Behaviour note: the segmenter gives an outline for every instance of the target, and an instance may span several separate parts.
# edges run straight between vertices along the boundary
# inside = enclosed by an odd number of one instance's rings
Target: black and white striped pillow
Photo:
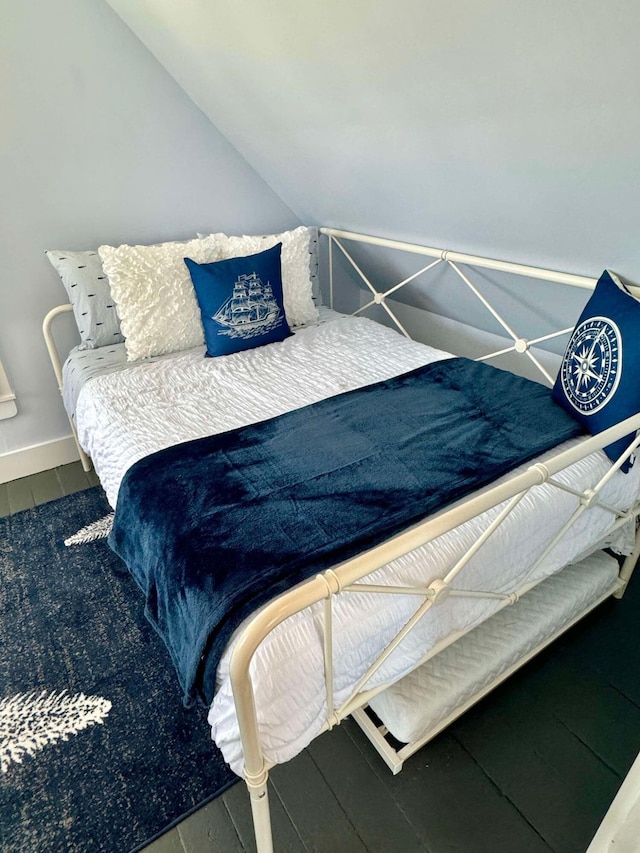
[[[108,278],[105,273],[97,251],[75,251],[51,250],[46,252],[46,256],[60,276],[73,309],[81,340],[80,349],[91,349],[124,342]]]

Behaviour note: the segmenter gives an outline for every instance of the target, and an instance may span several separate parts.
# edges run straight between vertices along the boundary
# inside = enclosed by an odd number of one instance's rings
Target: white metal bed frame
[[[324,602],[324,657],[327,715],[321,731],[329,730],[349,715],[355,715],[395,773],[408,755],[390,749],[385,756],[378,732],[361,709],[388,684],[365,691],[365,685],[422,617],[451,596],[483,597],[498,600],[498,609],[511,605],[536,584],[529,577],[579,517],[596,506],[613,514],[610,532],[640,516],[640,501],[626,512],[603,502],[600,496],[605,485],[640,444],[639,434],[601,480],[581,492],[568,487],[555,478],[558,472],[616,440],[640,430],[640,413],[595,436],[591,437],[541,463],[534,463],[524,472],[438,512],[374,548],[321,573],[274,599],[252,619],[241,635],[231,657],[230,674],[244,757],[244,774],[251,802],[258,853],[270,853],[273,849],[267,786],[270,764],[264,757],[260,739],[250,667],[254,653],[267,635],[287,618],[317,603]],[[550,385],[554,381],[530,347],[572,331],[567,328],[530,340],[517,334],[460,266],[479,267],[591,290],[595,287],[595,279],[325,228],[320,230],[329,240],[330,303],[333,307],[334,285],[333,248],[339,249],[371,293],[371,299],[354,313],[358,314],[374,305],[381,305],[404,336],[410,336],[386,301],[394,292],[441,264],[447,264],[499,322],[513,343],[478,360],[486,360],[512,351],[530,359]],[[453,582],[476,553],[530,491],[543,483],[570,493],[576,498],[576,509],[528,571],[519,587],[507,595],[483,590],[452,588]],[[334,708],[333,681],[332,605],[334,596],[356,593],[414,595],[418,603],[415,612],[371,666],[362,675],[346,700]],[[501,509],[472,546],[443,577],[431,582],[428,587],[383,586],[367,583],[366,575],[502,503]],[[377,289],[343,244],[346,240],[433,258],[431,263],[384,291]],[[411,752],[419,748],[497,684],[566,629],[567,625],[475,696],[412,746]],[[640,554],[640,538],[637,534],[632,554],[624,560],[616,582],[597,603],[610,595],[621,598]],[[71,310],[71,306],[61,306],[48,313],[42,327],[60,388],[62,383],[61,366],[51,334],[51,321],[62,311]],[[428,651],[417,665],[422,664],[468,632],[460,631]]]

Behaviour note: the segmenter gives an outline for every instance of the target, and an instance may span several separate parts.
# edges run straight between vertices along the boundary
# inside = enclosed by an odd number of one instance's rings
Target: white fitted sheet
[[[89,380],[79,393],[75,417],[81,444],[91,457],[111,504],[115,505],[121,478],[136,460],[170,445],[266,419],[338,393],[384,379],[449,355],[406,339],[397,333],[363,318],[325,316],[326,322],[301,330],[286,341],[218,359],[203,359],[198,351],[135,366]],[[318,734],[326,716],[320,605],[287,620],[266,639],[252,664],[261,737],[267,759],[277,764],[290,759]],[[467,588],[510,591],[518,587],[530,566],[575,507],[576,498],[545,485],[530,493],[464,569],[459,582]],[[344,701],[361,674],[419,605],[415,596],[373,596],[339,595],[334,603],[334,690],[336,706]],[[451,598],[423,618],[367,686],[390,684],[413,669],[427,650],[451,633],[475,626],[494,612],[495,603],[482,599]],[[373,583],[413,585],[438,579],[465,552],[500,507],[373,573]],[[228,673],[233,638],[218,669],[218,690],[209,713],[212,735],[236,773],[242,770],[242,752]],[[590,550],[606,536],[612,516],[598,507],[586,513],[528,580],[548,576]],[[579,489],[589,487],[610,468],[606,457],[599,451],[557,477]],[[639,465],[628,475],[616,474],[608,484],[602,499],[615,506],[629,507],[640,490]]]

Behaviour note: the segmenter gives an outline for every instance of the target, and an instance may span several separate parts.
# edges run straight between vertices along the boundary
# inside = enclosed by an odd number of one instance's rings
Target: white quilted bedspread
[[[204,348],[156,361],[139,362],[132,368],[91,379],[80,393],[76,407],[76,419],[80,443],[91,457],[111,505],[115,507],[120,481],[130,466],[144,456],[171,445],[267,419],[330,396],[396,375],[435,360],[447,358],[450,354],[410,341],[372,321],[334,315],[337,319],[301,329],[286,341],[220,358],[203,359]]]
[[[391,330],[364,319],[344,317],[303,329],[287,341],[219,359],[203,359],[199,351],[156,362],[142,364],[89,380],[80,393],[75,415],[81,444],[90,455],[110,501],[115,506],[119,485],[128,468],[140,458],[170,445],[269,418],[326,397],[396,375],[449,355],[406,339]],[[287,620],[265,640],[254,659],[252,668],[262,741],[268,761],[284,763],[306,746],[320,731],[326,713],[321,631],[322,613],[320,606]],[[518,587],[531,565],[576,506],[577,498],[546,485],[529,494],[459,575],[460,587],[509,591]],[[416,597],[342,594],[334,602],[334,704],[343,702],[364,670],[420,604]],[[424,617],[367,686],[389,683],[409,673],[428,649],[451,633],[477,624],[490,615],[496,605],[484,599],[451,598]],[[469,547],[500,508],[496,509],[377,571],[371,578],[374,583],[409,585],[438,579]],[[219,666],[219,688],[208,715],[213,737],[235,772],[242,771],[242,753],[228,673],[232,641]],[[586,512],[537,570],[536,576],[546,577],[590,550],[605,537],[613,516],[598,507]],[[606,458],[600,451],[557,477],[581,489],[593,485],[609,468]],[[629,507],[639,492],[639,464],[627,475],[617,474],[608,484],[603,497],[611,505]],[[535,505],[536,522],[530,522]]]

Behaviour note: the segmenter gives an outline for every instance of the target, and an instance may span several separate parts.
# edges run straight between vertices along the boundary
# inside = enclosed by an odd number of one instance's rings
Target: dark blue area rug
[[[181,691],[166,648],[143,616],[143,597],[122,562],[101,539],[65,548],[64,540],[111,511],[101,490],[97,487],[0,520],[0,851],[12,851],[63,851],[123,853],[144,844],[237,781],[212,742],[204,708],[186,710],[181,703]]]

